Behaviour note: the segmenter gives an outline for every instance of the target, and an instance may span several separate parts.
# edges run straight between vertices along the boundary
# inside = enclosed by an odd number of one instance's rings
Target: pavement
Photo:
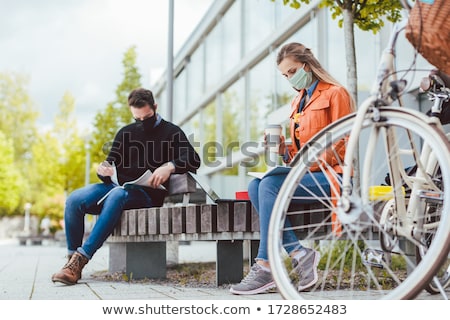
[[[71,286],[60,284],[54,284],[50,279],[51,275],[62,267],[66,261],[66,250],[63,246],[53,243],[38,245],[20,246],[17,241],[0,241],[0,300],[271,300],[283,300],[278,292],[256,295],[242,296],[230,294],[228,286],[214,287],[190,287],[186,286],[156,283],[151,281],[134,281],[130,282],[108,280],[92,276],[96,273],[108,270],[108,257],[109,251],[106,243],[83,270],[83,276],[77,285]],[[416,300],[445,300],[441,295],[431,295],[424,291]],[[330,298],[339,300],[338,292],[329,292]]]

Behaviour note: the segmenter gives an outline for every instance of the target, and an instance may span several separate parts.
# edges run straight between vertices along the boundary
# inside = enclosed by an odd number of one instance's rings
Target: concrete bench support
[[[161,242],[139,243],[110,243],[109,246],[110,251],[109,266],[109,272],[123,272],[131,279],[142,279],[146,278],[151,279],[158,279],[166,277],[166,242],[162,241]]]
[[[225,240],[217,241],[216,275],[216,282],[217,286],[224,284],[232,283],[236,283],[240,282],[243,277],[243,241],[241,240],[229,241]]]

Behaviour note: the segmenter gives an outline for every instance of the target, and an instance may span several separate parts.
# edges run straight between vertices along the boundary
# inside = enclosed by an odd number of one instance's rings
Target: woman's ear
[[[306,62],[304,68],[304,69],[307,73],[308,72],[312,71],[308,64]]]

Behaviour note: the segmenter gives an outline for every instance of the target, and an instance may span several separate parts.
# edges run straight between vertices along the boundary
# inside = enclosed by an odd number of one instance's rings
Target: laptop
[[[231,199],[223,198],[218,195],[205,180],[205,179],[201,177],[196,174],[189,172],[189,173],[196,182],[197,184],[207,195],[214,203],[219,203],[240,202],[249,202],[249,200]]]

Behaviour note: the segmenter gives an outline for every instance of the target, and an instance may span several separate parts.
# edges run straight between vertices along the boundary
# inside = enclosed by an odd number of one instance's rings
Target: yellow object
[[[370,186],[369,189],[369,200],[372,201],[387,201],[393,198],[393,190],[392,186]],[[406,188],[402,187],[402,194],[405,195],[405,189]]]
[[[295,123],[299,123],[300,119],[299,121],[300,118],[303,114],[303,112],[299,112],[301,113],[296,113],[294,116],[294,121]]]

